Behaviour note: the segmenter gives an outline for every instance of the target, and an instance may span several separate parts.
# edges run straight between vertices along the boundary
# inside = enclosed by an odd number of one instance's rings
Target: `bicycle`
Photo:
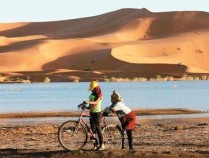
[[[71,152],[78,151],[82,149],[88,143],[86,142],[91,142],[91,143],[94,147],[98,142],[97,143],[97,138],[93,133],[90,127],[85,118],[86,116],[88,117],[89,115],[86,115],[84,112],[86,108],[86,104],[82,103],[78,105],[78,108],[82,110],[78,118],[78,120],[69,120],[65,122],[59,127],[58,132],[58,140],[61,146],[65,149]],[[106,149],[120,149],[121,147],[122,139],[124,139],[124,132],[119,125],[115,124],[108,124],[106,121],[104,115],[102,118],[102,122],[103,126],[102,127],[103,139],[105,146]]]

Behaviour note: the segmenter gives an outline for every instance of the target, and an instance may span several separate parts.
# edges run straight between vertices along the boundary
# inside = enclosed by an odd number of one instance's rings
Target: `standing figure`
[[[101,128],[102,114],[101,109],[102,97],[102,93],[98,82],[96,81],[92,81],[89,86],[89,91],[91,91],[91,93],[88,101],[84,101],[84,103],[89,104],[90,114],[90,125],[93,133],[96,134],[97,132],[99,141],[99,146],[94,145],[97,150],[104,150],[105,148],[103,141],[103,137]]]

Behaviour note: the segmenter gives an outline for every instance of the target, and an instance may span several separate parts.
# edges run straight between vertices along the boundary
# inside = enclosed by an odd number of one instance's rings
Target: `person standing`
[[[101,128],[102,114],[101,106],[102,100],[102,92],[98,82],[96,81],[92,81],[89,86],[89,91],[91,91],[91,93],[88,101],[84,101],[84,103],[89,104],[90,114],[90,125],[93,133],[96,134],[97,132],[99,141],[99,146],[95,149],[100,150],[104,150],[105,148],[103,141],[103,137]]]

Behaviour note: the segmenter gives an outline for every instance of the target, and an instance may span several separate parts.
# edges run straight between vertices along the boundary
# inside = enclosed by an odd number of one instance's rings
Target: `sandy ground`
[[[102,158],[111,157],[125,157],[129,158],[140,157],[154,157],[152,158],[161,157],[189,157],[187,158],[193,157],[198,158],[205,157],[209,157],[209,119],[207,116],[206,118],[164,119],[146,119],[138,120],[136,128],[134,131],[134,146],[136,150],[134,151],[125,150],[125,151],[118,150],[110,151],[112,150],[99,151],[89,150],[88,147],[81,151],[76,153],[71,153],[66,151],[59,145],[57,137],[57,131],[60,124],[53,124],[51,123],[27,125],[16,126],[12,126],[0,125],[0,157],[67,157],[98,157]]]

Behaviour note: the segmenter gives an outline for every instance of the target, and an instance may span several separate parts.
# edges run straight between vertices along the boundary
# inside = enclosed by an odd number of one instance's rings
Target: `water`
[[[172,81],[170,82],[127,82],[123,83],[117,82],[104,82],[100,83],[101,87],[104,97],[102,106],[104,108],[110,105],[110,95],[114,89],[118,90],[123,97],[126,104],[130,107],[135,109],[138,108],[185,108],[204,111],[209,110],[209,81]],[[87,100],[90,93],[88,90],[89,82],[76,83],[72,82],[67,82],[65,83],[42,83],[20,84],[0,84],[0,113],[15,112],[38,112],[53,111],[76,110],[78,104],[85,100]]]

